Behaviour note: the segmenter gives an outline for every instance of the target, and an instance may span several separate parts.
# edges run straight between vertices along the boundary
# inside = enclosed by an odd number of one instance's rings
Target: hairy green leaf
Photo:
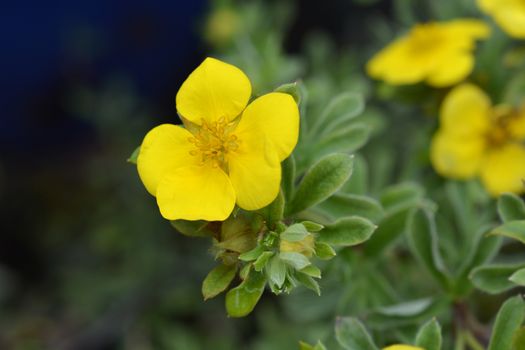
[[[498,227],[493,230],[491,234],[499,235],[515,239],[525,244],[525,220],[516,220],[514,221],[509,221]]]
[[[300,223],[296,223],[286,228],[284,232],[282,233],[281,234],[281,239],[283,239],[291,242],[295,242],[303,240],[309,233],[304,225]]]
[[[351,217],[343,218],[334,223],[325,227],[320,233],[318,239],[319,242],[333,245],[352,246],[365,242],[369,239],[377,227],[375,224],[364,218],[355,216]]]
[[[497,315],[493,330],[493,331],[488,350],[495,350],[512,349],[512,344],[514,336],[519,330],[525,318],[525,304],[521,296],[516,296],[507,300],[503,305]]]
[[[525,264],[514,265],[493,264],[495,265],[487,265],[476,268],[472,271],[470,277],[474,285],[479,289],[491,294],[499,294],[516,286],[509,278],[519,269],[525,267]]]
[[[261,273],[255,272],[252,270],[244,281],[238,286],[230,290],[226,295],[225,303],[227,312],[230,317],[243,317],[249,314],[253,310],[263,293],[266,282],[265,276]]]
[[[336,326],[335,328],[336,338],[339,344],[346,350],[379,350],[363,325],[360,321],[354,318],[344,318],[338,317],[336,320]]]
[[[315,205],[323,201],[337,191],[348,179],[352,173],[353,157],[345,154],[332,154],[323,158],[308,171],[301,182],[290,204],[287,209],[289,214],[297,213]]]
[[[446,270],[441,256],[439,252],[438,239],[438,235],[436,229],[436,225],[433,213],[425,209],[417,209],[411,215],[407,230],[408,240],[413,254],[432,274],[436,280],[440,282],[443,286],[447,286],[449,282]]]
[[[504,193],[499,197],[498,202],[498,212],[500,217],[503,222],[518,220],[525,220],[525,204],[522,199],[518,196],[514,194],[510,193]]]
[[[209,272],[203,282],[202,287],[202,293],[205,300],[212,298],[224,291],[229,285],[234,278],[237,271],[236,265],[219,265]]]
[[[442,339],[441,328],[439,324],[436,319],[432,319],[422,326],[419,330],[416,337],[416,345],[426,350],[440,350],[442,345]]]

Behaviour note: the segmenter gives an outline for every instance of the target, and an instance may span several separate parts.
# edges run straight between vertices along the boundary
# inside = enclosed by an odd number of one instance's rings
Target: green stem
[[[484,350],[484,348],[479,342],[472,334],[471,332],[467,331],[465,334],[465,338],[466,342],[471,348],[473,350]]]
[[[454,350],[465,350],[465,344],[464,333],[461,329],[457,334],[456,340],[455,341]]]

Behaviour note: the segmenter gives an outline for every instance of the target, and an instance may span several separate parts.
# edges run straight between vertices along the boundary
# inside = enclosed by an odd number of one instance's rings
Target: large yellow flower
[[[486,38],[490,33],[489,27],[481,21],[470,19],[458,19],[447,22],[433,22],[415,25],[409,33],[396,40],[374,56],[366,66],[367,72],[371,77],[383,80],[389,84],[396,85],[412,84],[424,81],[433,86],[440,87],[453,85],[465,79],[471,72],[474,66],[473,52],[476,39]]]
[[[482,10],[493,17],[494,19],[502,29],[510,35],[517,38],[525,38],[525,0],[478,0],[478,4]]]
[[[137,161],[139,175],[147,190],[156,197],[161,214],[167,219],[204,220],[225,220],[231,213],[235,205],[247,210],[256,210],[269,204],[278,194],[281,177],[281,161],[288,157],[297,143],[299,126],[299,114],[297,105],[290,95],[282,93],[269,93],[256,99],[247,106],[251,93],[251,83],[242,71],[236,67],[212,58],[208,58],[187,78],[176,95],[176,108],[186,128],[170,124],[158,125],[146,135],[141,146]]]
[[[506,192],[522,193],[524,189],[523,181],[525,177],[525,104],[520,109],[505,105],[492,106],[489,97],[477,86],[470,84],[462,84],[455,88],[447,95],[441,107],[440,118],[440,128],[434,136],[431,145],[431,161],[437,172],[444,176],[459,179],[465,179],[479,176],[489,193],[496,195]]]

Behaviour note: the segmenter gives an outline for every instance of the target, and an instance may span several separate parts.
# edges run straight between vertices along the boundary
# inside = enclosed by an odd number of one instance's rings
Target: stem
[[[463,331],[458,331],[457,336],[455,341],[454,350],[465,350],[465,346],[464,333]]]
[[[472,350],[484,350],[484,348],[477,339],[473,336],[471,332],[468,331],[464,333],[464,337],[466,341],[466,343],[470,346]]]

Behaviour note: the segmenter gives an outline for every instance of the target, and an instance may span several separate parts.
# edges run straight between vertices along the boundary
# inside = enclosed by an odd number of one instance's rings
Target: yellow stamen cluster
[[[491,116],[493,126],[486,135],[488,143],[493,147],[502,146],[509,142],[515,141],[520,142],[519,138],[516,138],[512,131],[512,124],[516,122],[518,118],[522,118],[516,109],[506,105],[501,105],[495,107]]]
[[[201,165],[210,164],[214,167],[218,167],[225,168],[227,161],[227,157],[229,153],[236,150],[239,142],[237,136],[231,133],[233,129],[233,125],[231,123],[227,123],[223,117],[218,120],[210,123],[203,120],[200,129],[194,136],[189,138],[188,141],[195,145],[195,149],[189,152],[191,155],[201,157]]]

